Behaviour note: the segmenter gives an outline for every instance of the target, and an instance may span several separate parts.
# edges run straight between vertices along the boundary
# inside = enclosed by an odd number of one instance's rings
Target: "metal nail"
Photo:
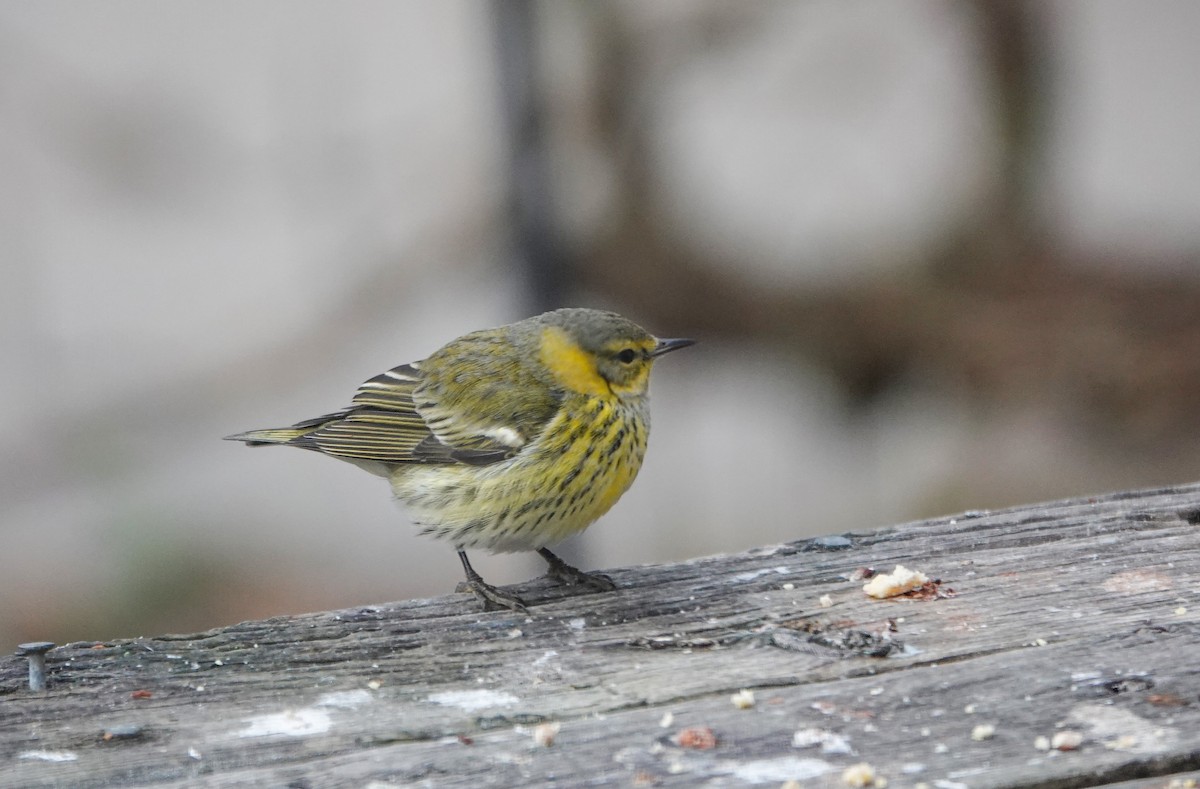
[[[19,645],[15,655],[27,657],[29,662],[29,686],[31,691],[44,691],[47,687],[46,664],[46,653],[57,645],[52,642],[32,642]]]

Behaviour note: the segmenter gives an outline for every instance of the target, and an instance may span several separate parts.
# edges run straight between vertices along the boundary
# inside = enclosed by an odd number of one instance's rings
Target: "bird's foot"
[[[519,598],[485,582],[471,566],[464,551],[458,552],[467,578],[456,586],[456,592],[463,592],[470,591],[482,602],[484,611],[507,610],[523,613],[527,610],[524,602]]]
[[[599,592],[613,591],[618,588],[614,581],[607,575],[596,572],[586,572],[566,563],[546,548],[539,548],[538,552],[547,562],[549,566],[547,576],[555,579],[568,586],[581,586]]]
[[[474,581],[468,580],[459,582],[456,588],[456,592],[471,592],[483,605],[483,611],[509,610],[520,613],[525,613],[527,609],[525,604],[519,597],[505,592],[479,579]]]

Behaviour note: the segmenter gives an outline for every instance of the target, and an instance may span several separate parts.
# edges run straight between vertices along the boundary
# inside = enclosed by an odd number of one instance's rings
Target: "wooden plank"
[[[845,768],[866,761],[893,787],[1075,787],[1159,776],[1153,787],[1200,769],[1200,486],[1185,486],[923,521],[832,540],[803,541],[676,564],[615,570],[618,592],[573,597],[542,579],[520,589],[534,605],[529,614],[483,613],[464,595],[253,622],[196,634],[65,646],[50,653],[50,690],[29,692],[22,658],[0,662],[0,786],[371,786],[777,786],[792,778],[807,786],[841,786]],[[899,562],[938,578],[955,596],[923,600],[873,600],[851,576],[864,565],[887,570]],[[1075,751],[1039,751],[1035,739],[1075,731],[1083,740]],[[679,746],[681,730],[711,729],[717,744],[708,750]],[[544,722],[559,727],[550,746],[535,744],[534,731]],[[752,689],[754,705],[739,709],[730,696]]]

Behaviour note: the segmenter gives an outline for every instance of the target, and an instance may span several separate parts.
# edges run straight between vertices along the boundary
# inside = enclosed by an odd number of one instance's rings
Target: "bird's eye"
[[[631,348],[625,348],[616,355],[617,360],[625,364],[631,363],[636,359],[637,355],[635,350]]]

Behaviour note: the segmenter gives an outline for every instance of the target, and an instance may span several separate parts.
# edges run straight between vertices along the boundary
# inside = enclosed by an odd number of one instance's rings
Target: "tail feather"
[[[286,444],[312,430],[312,427],[297,428],[293,427],[253,430],[224,437],[224,440],[243,441],[249,446],[258,446],[276,444]]]
[[[299,422],[289,427],[252,430],[224,437],[224,440],[243,441],[249,446],[258,446],[278,444],[288,444],[330,422],[344,418],[352,409],[346,409],[341,411],[324,415]]]
[[[260,430],[248,430],[244,433],[236,433],[223,437],[227,441],[245,441],[247,446],[265,446],[269,444],[291,444],[302,435],[306,435],[321,427],[345,417],[352,409],[345,409],[314,417],[303,422],[297,422],[291,427],[271,427]],[[306,450],[317,447],[305,446]]]

